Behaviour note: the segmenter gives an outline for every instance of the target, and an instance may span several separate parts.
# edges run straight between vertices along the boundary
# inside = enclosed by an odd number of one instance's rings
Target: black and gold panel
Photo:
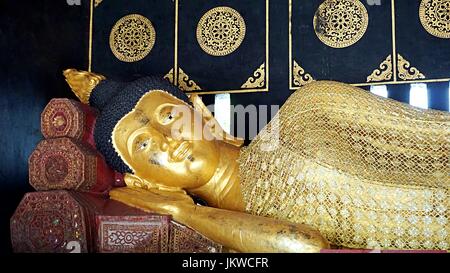
[[[207,1],[201,0],[178,0],[178,33],[177,38],[178,44],[175,69],[179,70],[175,77],[179,87],[186,91],[200,93],[224,93],[268,91],[268,55],[269,51],[268,36],[268,0],[211,0]]]
[[[408,1],[396,1],[396,47],[398,58],[398,74],[399,80],[414,81],[448,81],[450,77],[450,0],[410,0]]]
[[[391,1],[383,0],[381,5],[373,5],[369,2],[375,1],[345,0],[313,0],[309,1],[297,0],[289,0],[289,56],[290,82],[289,87],[293,90],[314,80],[334,80],[359,85],[388,82],[393,80],[393,57],[392,12]]]
[[[91,27],[89,68],[93,71],[99,71],[110,77],[128,80],[144,75],[152,74],[164,76],[174,67],[176,4],[173,0],[129,0],[125,2],[120,0],[91,0]]]

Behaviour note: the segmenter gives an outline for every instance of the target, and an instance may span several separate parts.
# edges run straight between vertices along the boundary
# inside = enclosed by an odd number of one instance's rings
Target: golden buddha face
[[[219,163],[219,150],[217,142],[209,131],[202,128],[207,128],[207,122],[200,113],[181,100],[163,91],[154,90],[149,92],[142,97],[133,110],[120,120],[114,129],[112,138],[114,147],[124,161],[133,171],[135,175],[142,179],[165,186],[189,189],[200,187],[211,179]]]

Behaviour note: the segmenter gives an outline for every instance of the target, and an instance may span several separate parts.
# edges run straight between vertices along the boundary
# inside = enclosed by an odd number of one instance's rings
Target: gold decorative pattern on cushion
[[[380,64],[379,68],[374,70],[371,75],[367,77],[367,82],[374,82],[387,81],[392,79],[393,74],[392,55],[390,55]]]
[[[421,23],[426,31],[430,34],[436,37],[441,38],[450,38],[450,0],[422,0],[420,4],[419,11],[419,15]]]
[[[314,82],[295,91],[273,119],[241,154],[239,161],[242,190],[248,213],[307,224],[317,228],[333,245],[355,248],[386,249],[442,249],[447,251],[450,247],[449,221],[450,167],[449,153],[450,145],[450,114],[446,112],[419,109],[388,99],[382,98],[353,86],[332,82]]]
[[[178,77],[177,75],[178,83],[177,85],[181,90],[186,91],[197,91],[201,90],[200,86],[199,86],[192,80],[190,78],[181,68],[178,68]],[[174,84],[174,69],[171,69],[164,77],[164,79],[167,79],[170,83]]]
[[[143,59],[149,54],[155,44],[156,36],[155,30],[150,20],[143,16],[138,14],[130,14],[118,20],[111,31],[110,38],[110,47],[114,55],[120,60],[124,62],[135,62]]]
[[[318,38],[325,44],[333,48],[343,48],[351,46],[360,40],[364,35],[368,26],[369,18],[367,10],[361,2],[357,0],[325,0],[319,7],[314,16],[313,22],[314,30]]]
[[[264,87],[265,83],[265,63],[263,63],[253,74],[252,76],[248,78],[248,80],[240,87],[243,88],[259,88]]]
[[[408,80],[425,79],[426,77],[416,68],[411,66],[411,64],[399,54],[398,55],[398,66],[397,64],[398,70],[398,77],[403,80]]]
[[[245,22],[241,15],[235,10],[229,7],[217,7],[210,10],[203,15],[199,21],[196,34],[197,36],[197,40],[201,48],[208,54],[214,56],[225,56],[235,51],[241,44],[245,38],[246,28]]]

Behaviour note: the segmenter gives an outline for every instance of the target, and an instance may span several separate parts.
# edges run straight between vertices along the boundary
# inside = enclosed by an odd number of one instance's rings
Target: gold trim
[[[449,1],[445,0],[422,0],[419,7],[419,15],[420,21],[424,29],[430,34],[438,38],[449,39],[450,37],[450,29],[449,10]]]
[[[265,0],[266,6],[266,10],[265,14],[266,16],[266,45],[265,68],[265,87],[260,89],[245,89],[213,90],[194,92],[185,91],[191,94],[199,95],[208,94],[213,94],[236,93],[242,93],[265,92],[269,92],[269,79],[270,81],[269,72],[269,17],[270,19],[269,12],[269,0]],[[178,42],[177,38],[178,28],[178,4],[179,0],[175,0],[176,8],[176,46]],[[177,69],[178,67],[178,45],[175,52],[175,64],[174,68]],[[175,72],[175,78],[177,75]],[[177,80],[174,81],[177,82]]]
[[[270,18],[269,13],[269,0],[266,0],[266,44],[265,72],[265,74],[266,80],[265,78],[266,85],[265,89],[261,90],[262,91],[269,91],[269,67],[270,69],[269,62],[269,22]]]
[[[196,35],[198,43],[204,52],[213,56],[224,56],[230,54],[239,48],[245,37],[246,29],[245,21],[238,11],[230,7],[221,6],[209,10],[200,19],[197,26]]]
[[[147,18],[139,14],[129,14],[119,19],[112,28],[109,39],[109,44],[112,51],[116,58],[124,62],[135,62],[144,59],[150,52],[152,50],[156,40],[156,32],[151,21]],[[130,44],[131,40],[135,43]]]
[[[242,88],[259,88],[264,87],[265,83],[265,63],[263,63],[253,74],[253,75],[249,77],[245,83],[240,87]]]
[[[96,7],[100,4],[102,4],[100,3],[104,0],[95,0],[95,4],[94,7]]]
[[[313,77],[308,73],[305,72],[304,68],[302,68],[294,59],[293,76],[293,82],[295,86],[300,87],[312,82],[315,81]]]
[[[320,41],[326,45],[333,48],[343,48],[348,47],[358,42],[363,37],[367,30],[369,21],[369,17],[368,12],[364,5],[358,0],[325,0],[318,8],[314,14],[313,23],[313,27],[316,34]]]
[[[399,54],[398,55],[398,77],[403,80],[408,80],[425,79],[426,77],[416,68],[411,66],[411,64]]]
[[[389,55],[380,65],[379,68],[375,69],[370,76],[367,77],[367,82],[372,82],[387,81],[392,80],[393,73],[392,56],[393,55]]]
[[[192,91],[201,90],[201,88],[192,80],[189,77],[181,68],[178,68],[178,86],[181,90],[186,91]]]

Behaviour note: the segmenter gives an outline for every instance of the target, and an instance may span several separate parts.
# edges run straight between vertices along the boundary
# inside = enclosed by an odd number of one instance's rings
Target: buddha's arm
[[[170,214],[176,221],[194,229],[210,239],[231,249],[241,252],[318,252],[323,248],[329,247],[328,243],[318,232],[307,226],[284,221],[237,212],[195,205],[189,197],[181,193],[171,193],[154,190],[146,190],[128,187],[112,190],[110,194],[111,198],[146,211]]]

